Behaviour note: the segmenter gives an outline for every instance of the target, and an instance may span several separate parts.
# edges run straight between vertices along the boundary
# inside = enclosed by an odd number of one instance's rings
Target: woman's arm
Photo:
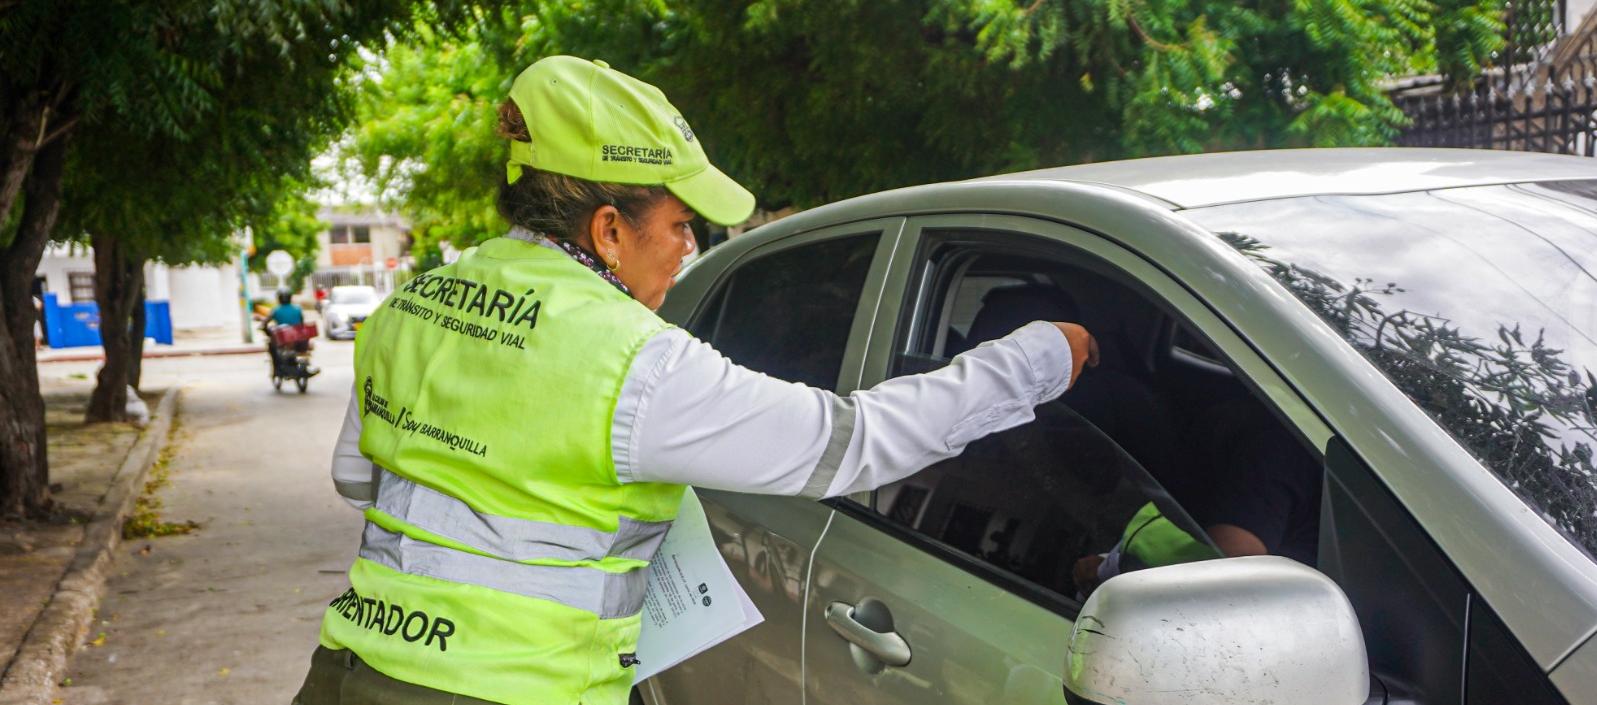
[[[847,396],[783,381],[737,366],[703,342],[676,328],[652,338],[635,358],[622,390],[612,424],[612,451],[622,482],[666,482],[754,493],[827,497],[871,489],[900,480],[938,461],[960,454],[968,442],[1031,421],[1035,405],[1059,397],[1072,377],[1072,352],[1059,326],[1038,321],[956,357],[948,367],[933,372],[896,378]]]
[[[343,424],[335,445],[331,465],[331,473],[336,491],[349,503],[360,510],[371,506],[375,497],[375,467],[372,462],[361,454],[359,446],[362,425],[360,414],[358,388],[353,388]]]
[[[940,460],[958,455],[972,440],[1031,421],[1034,406],[1060,396],[1072,375],[1072,354],[1063,334],[1055,325],[1038,322],[956,357],[948,367],[934,372],[896,378],[847,396],[780,380],[737,366],[706,344],[675,328],[651,338],[632,362],[612,423],[612,449],[618,474],[624,482],[667,482],[747,492],[820,497],[841,495],[888,485]],[[330,466],[335,488],[352,506],[364,509],[372,504],[374,465],[359,452],[361,425],[358,390],[353,390]]]

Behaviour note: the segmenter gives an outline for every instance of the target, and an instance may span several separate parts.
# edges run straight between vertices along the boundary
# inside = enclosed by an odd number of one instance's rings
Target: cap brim
[[[735,225],[749,219],[755,207],[755,196],[711,164],[703,170],[689,177],[666,183],[665,187],[700,215],[711,222],[725,226]]]

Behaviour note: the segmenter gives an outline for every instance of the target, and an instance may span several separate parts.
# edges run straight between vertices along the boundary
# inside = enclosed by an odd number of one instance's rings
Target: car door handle
[[[891,616],[886,617],[886,631],[878,631],[855,617],[855,606],[840,602],[831,602],[825,610],[825,619],[829,627],[845,640],[880,660],[887,666],[900,667],[907,665],[911,659],[911,650],[907,642],[891,628]],[[870,614],[878,611],[869,608],[877,607],[882,614],[886,614],[885,605],[868,598],[860,604]],[[882,620],[878,619],[866,620],[874,622]]]

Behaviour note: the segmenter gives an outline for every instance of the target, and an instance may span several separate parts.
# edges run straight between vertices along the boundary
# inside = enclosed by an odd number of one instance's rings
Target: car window
[[[1597,556],[1597,258],[1597,180],[1515,184],[1367,196],[1325,195],[1219,206],[1185,212],[1267,272],[1319,316],[1544,519],[1592,556]]]
[[[940,347],[934,348],[934,354],[944,355],[961,351],[966,348],[965,341],[986,294],[994,289],[1024,284],[1025,280],[1012,276],[972,276],[963,278],[946,310],[946,338]]]
[[[737,266],[688,329],[739,365],[782,379],[825,389],[836,389],[849,333],[880,234],[873,233],[836,238],[787,248]]]
[[[1154,316],[1152,306],[1129,300],[1119,312],[1098,300],[1079,300],[1059,282],[1067,280],[1101,297],[1116,286],[1103,277],[1069,269],[1046,258],[961,244],[927,248],[925,289],[906,294],[912,308],[900,322],[898,356],[890,373],[898,375],[937,369],[959,353],[1005,335],[1031,320],[1076,320],[1096,326],[1105,349],[1105,365],[1088,373],[1063,399],[1036,407],[1035,421],[973,442],[961,454],[874,493],[870,510],[939,550],[951,552],[994,574],[1014,577],[1058,601],[1072,602],[1095,586],[1097,571],[1077,572],[1102,554],[1126,548],[1152,510],[1163,516],[1208,557],[1216,556],[1198,522],[1162,484],[1175,465],[1178,428],[1164,416],[1168,400],[1157,400],[1134,367],[1144,357],[1131,351],[1109,319],[1138,330]],[[953,239],[957,234],[927,233],[928,240]],[[1101,314],[1086,316],[1082,304],[1098,308]]]
[[[1074,573],[1078,561],[1112,551],[1126,536],[1140,510],[1157,501],[1167,511],[1174,505],[1140,466],[1088,421],[1061,402],[1039,406],[1035,422],[977,440],[959,455],[876,492],[874,509],[891,522],[966,555],[987,566],[1021,578],[1070,601],[1093,588],[1092,584],[1078,585]],[[1203,540],[1196,528],[1186,532]]]

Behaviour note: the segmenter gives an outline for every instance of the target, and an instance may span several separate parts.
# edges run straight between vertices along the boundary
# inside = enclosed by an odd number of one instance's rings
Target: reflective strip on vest
[[[487,514],[477,511],[461,500],[412,481],[380,467],[375,508],[406,523],[509,561],[523,561],[544,559],[578,561],[615,557],[647,561],[652,559],[672,522],[643,522],[620,516],[617,532]]]
[[[637,569],[622,573],[611,573],[593,568],[529,565],[458,551],[390,531],[367,521],[358,556],[402,573],[479,586],[508,593],[550,601],[596,614],[603,620],[637,615],[642,609],[648,579],[646,569]]]
[[[827,444],[810,477],[798,496],[809,498],[821,498],[825,496],[843,461],[844,456],[852,438],[857,416],[857,408],[853,398],[832,396],[832,427]]]

